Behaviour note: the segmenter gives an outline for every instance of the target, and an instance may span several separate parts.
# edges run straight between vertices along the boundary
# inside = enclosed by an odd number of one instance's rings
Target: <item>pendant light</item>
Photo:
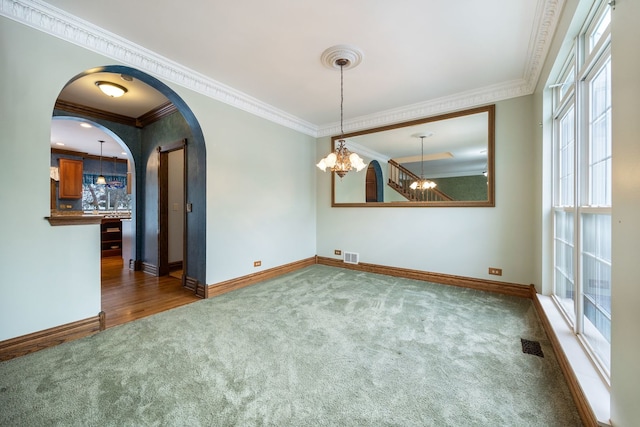
[[[421,174],[420,179],[413,182],[410,186],[411,189],[416,190],[421,190],[423,191],[428,189],[432,189],[436,187],[436,183],[432,181],[424,179],[424,138],[434,135],[432,133],[428,133],[424,134],[417,135],[421,140]]]
[[[354,169],[359,172],[367,166],[363,161],[358,154],[350,152],[346,146],[346,142],[344,138],[343,125],[344,82],[343,72],[345,67],[350,68],[354,67],[361,61],[362,53],[352,46],[340,45],[327,49],[322,56],[322,61],[328,66],[332,68],[340,68],[341,83],[340,102],[340,139],[337,140],[338,145],[334,151],[321,160],[316,166],[324,172],[328,168],[342,179],[350,170]]]
[[[102,164],[103,148],[104,140],[99,140],[100,144],[100,175],[97,177],[96,182],[97,185],[104,185],[106,184],[106,180],[102,172]]]

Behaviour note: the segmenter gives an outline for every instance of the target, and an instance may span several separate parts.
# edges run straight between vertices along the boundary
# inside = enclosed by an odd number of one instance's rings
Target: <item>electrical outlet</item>
[[[502,269],[498,268],[495,268],[489,267],[488,272],[491,276],[492,275],[502,276]]]
[[[261,261],[254,261],[254,267],[260,267],[261,265]]]
[[[342,251],[340,250],[334,250],[334,254],[338,256],[342,255]]]

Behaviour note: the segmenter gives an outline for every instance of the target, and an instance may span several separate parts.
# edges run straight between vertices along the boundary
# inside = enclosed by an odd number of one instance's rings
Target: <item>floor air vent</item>
[[[354,264],[358,264],[359,262],[359,254],[357,253],[345,252],[344,255],[344,263]]]
[[[536,355],[534,356],[544,357],[544,355],[542,351],[540,343],[537,341],[532,341],[524,339],[521,339],[522,349],[523,353],[527,354]]]

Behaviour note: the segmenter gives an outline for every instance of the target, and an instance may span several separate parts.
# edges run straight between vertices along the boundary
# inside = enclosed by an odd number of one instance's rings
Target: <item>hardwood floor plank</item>
[[[200,299],[192,291],[182,288],[180,280],[169,276],[157,277],[138,271],[133,271],[123,265],[123,260],[119,257],[107,257],[102,259],[101,279],[102,309],[106,314],[106,327],[108,328],[187,304]]]

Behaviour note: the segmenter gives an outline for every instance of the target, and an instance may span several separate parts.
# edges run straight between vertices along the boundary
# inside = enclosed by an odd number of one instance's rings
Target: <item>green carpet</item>
[[[529,300],[428,283],[316,265],[279,278],[110,329],[96,335],[0,363],[0,426],[142,426],[486,426],[580,426],[580,421],[552,349]],[[544,358],[522,353],[521,338],[540,342]]]

